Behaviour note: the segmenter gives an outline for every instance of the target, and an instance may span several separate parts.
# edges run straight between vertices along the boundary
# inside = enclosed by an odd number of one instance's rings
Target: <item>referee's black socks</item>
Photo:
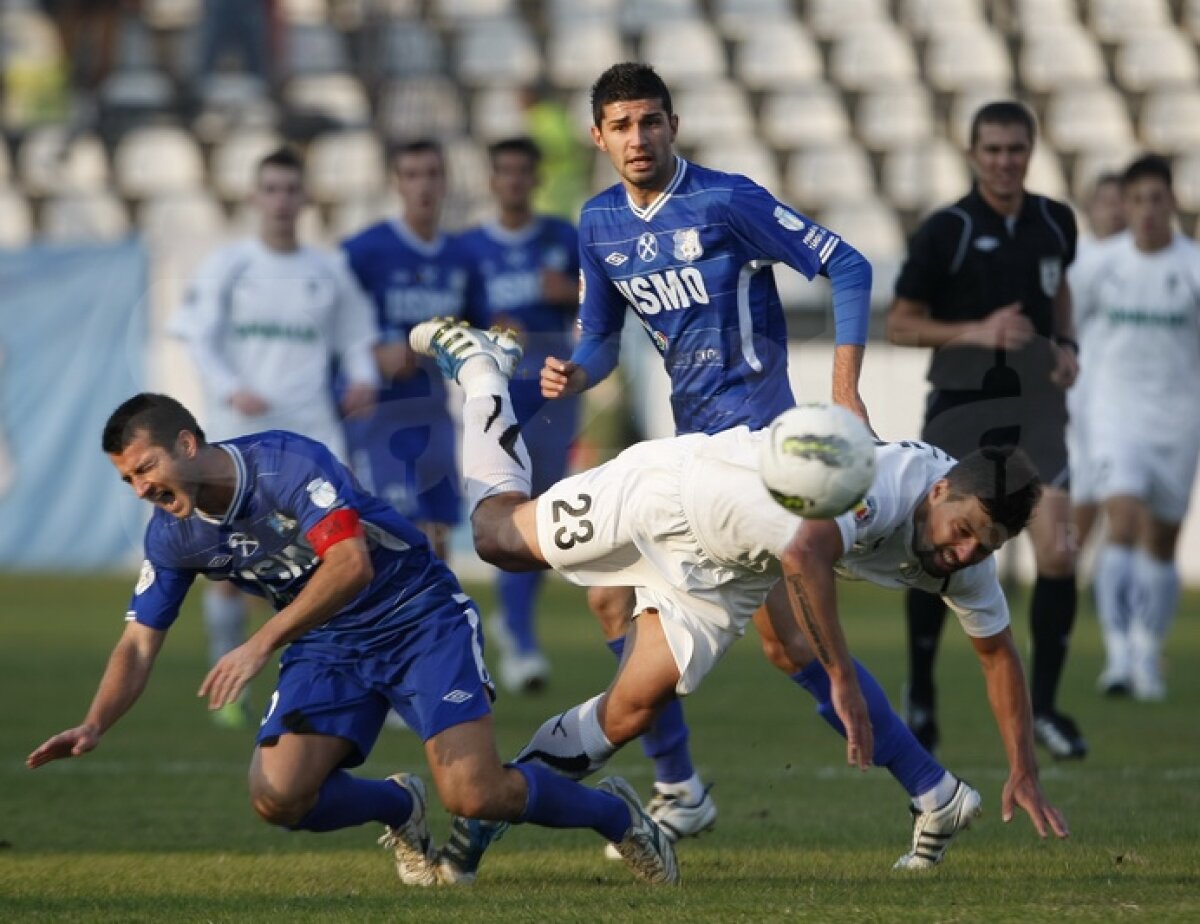
[[[1058,578],[1038,576],[1033,589],[1030,613],[1032,644],[1031,688],[1032,710],[1036,716],[1055,712],[1056,694],[1063,670],[1077,607],[1077,588],[1075,575]]]

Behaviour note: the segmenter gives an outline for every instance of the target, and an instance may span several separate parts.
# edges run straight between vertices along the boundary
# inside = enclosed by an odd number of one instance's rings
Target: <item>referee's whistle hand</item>
[[[1031,320],[1022,313],[1022,303],[1013,302],[994,311],[978,323],[976,330],[978,346],[995,349],[1014,350],[1024,347],[1036,334]]]

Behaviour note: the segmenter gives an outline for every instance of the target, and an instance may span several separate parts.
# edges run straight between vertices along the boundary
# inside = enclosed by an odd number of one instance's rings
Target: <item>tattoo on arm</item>
[[[823,665],[828,666],[832,663],[825,641],[818,627],[803,581],[799,575],[789,575],[787,579],[789,590],[794,600],[798,605],[811,642],[820,661]]]

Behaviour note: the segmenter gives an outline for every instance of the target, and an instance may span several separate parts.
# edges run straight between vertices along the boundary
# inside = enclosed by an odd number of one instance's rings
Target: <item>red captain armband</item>
[[[344,540],[364,536],[357,512],[353,510],[342,508],[331,513],[319,522],[306,533],[306,537],[318,556],[324,558],[327,549]]]

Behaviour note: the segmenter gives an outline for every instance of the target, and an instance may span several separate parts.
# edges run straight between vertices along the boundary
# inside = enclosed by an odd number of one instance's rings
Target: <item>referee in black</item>
[[[1036,129],[1032,113],[1019,102],[1001,101],[984,105],[972,119],[969,155],[976,181],[971,193],[929,216],[913,235],[887,318],[888,339],[898,345],[933,348],[923,439],[960,458],[982,445],[1020,445],[1034,460],[1045,488],[1028,531],[1033,541],[1038,572],[1030,612],[1032,643],[1031,697],[1037,739],[1057,758],[1082,758],[1088,747],[1075,723],[1056,709],[1056,698],[1077,606],[1075,574],[1077,551],[1071,528],[1065,437],[1067,418],[1065,395],[1078,370],[1066,269],[1075,257],[1077,229],[1068,205],[1024,190]],[[946,609],[940,597],[911,589],[906,599],[909,634],[910,679],[907,695],[908,723],[916,735],[930,750],[938,743],[933,665]]]

